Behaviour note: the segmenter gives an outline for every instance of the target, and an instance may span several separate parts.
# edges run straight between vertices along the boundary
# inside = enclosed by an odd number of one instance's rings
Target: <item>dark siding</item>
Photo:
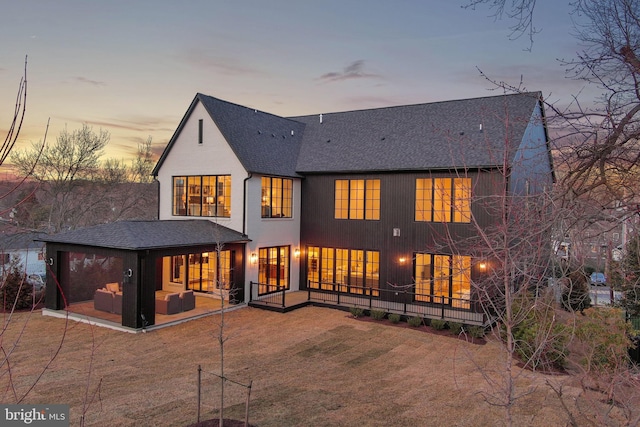
[[[413,283],[412,257],[415,252],[452,253],[451,246],[455,244],[457,253],[470,255],[470,248],[465,246],[465,241],[478,235],[475,225],[456,223],[443,224],[415,221],[415,178],[457,177],[450,173],[407,173],[307,176],[302,183],[302,210],[301,241],[303,247],[312,246],[372,250],[380,251],[380,284],[384,289],[386,282],[401,285]],[[380,221],[359,220],[338,220],[334,218],[334,183],[336,179],[381,179],[381,202]],[[504,181],[498,171],[474,171],[467,174],[472,180],[472,212],[479,225],[483,227],[493,222],[497,212],[484,206],[490,199],[484,196],[495,194],[500,194],[505,187]],[[306,288],[306,259],[302,258],[301,288]],[[393,228],[400,228],[400,237],[393,237]],[[401,266],[398,259],[404,256],[408,261]],[[446,238],[448,233],[453,239]]]

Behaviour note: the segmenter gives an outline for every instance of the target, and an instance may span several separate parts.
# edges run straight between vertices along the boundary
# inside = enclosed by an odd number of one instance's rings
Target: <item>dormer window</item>
[[[198,124],[198,144],[202,144],[203,142],[203,119],[199,119]]]

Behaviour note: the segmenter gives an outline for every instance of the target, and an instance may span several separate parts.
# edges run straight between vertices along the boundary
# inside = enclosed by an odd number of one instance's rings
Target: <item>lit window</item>
[[[259,248],[259,293],[260,295],[285,289],[289,289],[289,254],[290,250],[289,246],[282,246],[278,247]]]
[[[353,180],[335,180],[335,219],[380,220],[380,179],[355,179]]]
[[[415,300],[449,305],[459,308],[470,308],[471,266],[471,257],[467,256],[453,255],[454,256],[417,253],[415,257],[414,269],[415,273]]]
[[[215,217],[230,217],[231,205],[231,175],[221,175],[219,176],[179,176],[173,177],[173,215],[184,216]]]
[[[261,216],[264,218],[292,218],[292,212],[293,180],[289,179],[270,177],[262,177],[262,201]]]
[[[355,249],[327,248],[310,247],[307,251],[307,279],[310,288],[328,290],[339,292],[370,295],[379,296],[379,281],[380,256],[378,251],[368,251]],[[320,274],[319,281],[316,266],[320,264]]]
[[[418,178],[416,181],[415,204],[415,220],[422,222],[470,222],[471,218],[471,178]]]

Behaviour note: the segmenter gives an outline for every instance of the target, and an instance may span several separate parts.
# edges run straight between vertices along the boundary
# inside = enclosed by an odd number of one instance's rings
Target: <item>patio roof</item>
[[[133,221],[122,221],[94,226],[70,231],[48,236],[42,236],[38,240],[49,243],[61,243],[117,249],[133,250],[157,249],[217,244],[250,242],[249,236],[207,220],[135,220]]]

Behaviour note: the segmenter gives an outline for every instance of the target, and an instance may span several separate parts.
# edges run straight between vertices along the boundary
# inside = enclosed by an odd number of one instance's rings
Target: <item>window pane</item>
[[[380,179],[375,179],[373,180],[366,180],[366,209],[365,218],[368,220],[380,220]]]
[[[449,263],[450,257],[442,255],[433,255],[433,272],[434,288],[433,293],[435,297],[433,302],[447,304],[450,302],[448,298],[449,294],[450,267]]]
[[[365,287],[370,289],[366,292],[370,291],[372,296],[378,296],[379,294],[378,288],[379,288],[379,251],[367,251],[366,254],[365,281]]]
[[[471,257],[455,255],[452,259],[452,296],[454,299],[452,305],[459,308],[470,308],[469,304],[470,298],[470,287]]]
[[[282,178],[271,178],[271,209],[272,207],[271,216],[274,217],[282,217]]]
[[[350,250],[351,259],[350,280],[349,282],[351,286],[355,286],[355,288],[351,288],[351,292],[360,294],[363,292],[362,288],[364,285],[364,251],[360,250]]]
[[[416,179],[416,204],[415,221],[432,221],[432,196],[433,192],[432,187],[432,180],[428,178]]]
[[[261,212],[261,216],[264,218],[271,218],[271,179],[268,177],[262,177],[261,180],[262,187]]]
[[[289,179],[283,179],[282,202],[282,217],[292,218],[292,212],[293,180]]]
[[[321,275],[322,289],[327,289],[334,290],[333,284],[336,282],[334,274],[335,258],[335,250],[332,248],[322,248],[321,255]]]
[[[415,261],[415,297],[416,301],[421,301],[430,302],[431,288],[431,254],[416,254]]]
[[[349,180],[335,180],[335,219],[348,219],[349,195]]]
[[[451,197],[452,199],[451,188],[452,182],[451,178],[439,178],[434,180],[434,193],[433,222],[451,222]]]
[[[338,291],[342,292],[346,292],[348,281],[349,280],[348,276],[349,268],[348,266],[349,262],[348,258],[349,252],[347,249],[336,249],[336,257],[335,261],[336,269],[336,282],[343,285],[338,287]]]
[[[470,207],[471,203],[471,178],[456,178],[454,181],[454,222],[470,222],[471,218],[471,211]]]
[[[187,216],[201,216],[201,176],[191,176],[187,178],[188,191],[188,195]]]
[[[217,196],[217,216],[222,217],[230,217],[231,205],[231,175],[226,175],[224,176],[218,176],[217,183],[217,189],[218,187]]]
[[[183,176],[173,177],[173,215],[186,215],[186,177]]]
[[[350,200],[349,219],[364,219],[364,198],[365,194],[364,187],[364,180],[350,180]]]
[[[214,216],[215,214],[216,199],[215,195],[216,181],[216,176],[202,176],[202,190],[203,194],[202,201],[203,205],[202,210],[202,216]]]
[[[319,274],[320,270],[319,261],[319,247],[307,247],[307,279],[309,287],[314,288],[319,288]]]

